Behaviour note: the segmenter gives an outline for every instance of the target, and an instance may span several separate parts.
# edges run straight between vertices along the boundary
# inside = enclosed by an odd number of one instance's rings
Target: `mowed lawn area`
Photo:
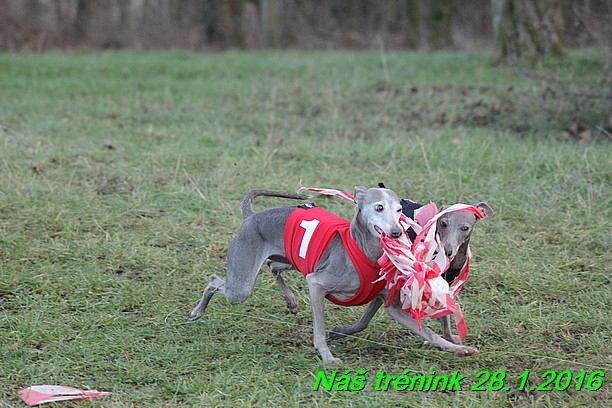
[[[108,397],[60,404],[77,407],[257,406],[262,407],[399,407],[610,406],[611,346],[612,148],[606,54],[603,50],[574,51],[568,60],[550,60],[537,66],[492,67],[490,53],[229,52],[204,54],[181,52],[61,54],[0,54],[0,407],[22,406],[16,391],[36,384],[59,384],[111,392]],[[267,267],[262,268],[253,296],[240,305],[215,296],[202,319],[187,323],[188,312],[196,305],[211,273],[225,276],[225,258],[230,240],[241,224],[240,201],[252,187],[296,192],[300,179],[304,185],[345,190],[384,183],[403,197],[440,204],[487,202],[497,213],[478,223],[471,242],[474,255],[469,279],[459,298],[470,331],[463,343],[480,348],[476,356],[460,357],[434,349],[380,312],[364,332],[332,343],[332,352],[344,362],[339,367],[325,366],[312,345],[311,312],[304,277],[293,270],[283,275],[298,297],[298,315],[291,315]],[[375,386],[382,371],[387,375],[462,376],[460,389],[414,390]],[[365,307],[345,308],[326,303],[327,329],[356,321]],[[350,219],[353,205],[342,199],[315,197],[314,203]],[[257,198],[254,210],[289,203],[284,199]],[[317,379],[331,378],[336,370],[337,382],[314,390]],[[573,140],[586,137],[575,118],[589,127],[591,142]],[[436,331],[441,330],[438,321],[426,321]]]

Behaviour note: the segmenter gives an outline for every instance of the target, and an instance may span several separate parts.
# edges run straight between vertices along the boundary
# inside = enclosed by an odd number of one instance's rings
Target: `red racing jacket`
[[[315,266],[334,238],[339,233],[348,254],[360,277],[361,285],[357,293],[353,296],[345,300],[340,300],[329,294],[325,297],[336,304],[344,306],[354,306],[366,304],[379,294],[385,287],[385,281],[374,282],[379,279],[380,267],[369,259],[358,246],[355,240],[350,235],[350,222],[336,215],[317,207],[309,208],[298,207],[289,217],[286,223],[284,233],[284,244],[286,256],[293,266],[306,276],[314,271]]]

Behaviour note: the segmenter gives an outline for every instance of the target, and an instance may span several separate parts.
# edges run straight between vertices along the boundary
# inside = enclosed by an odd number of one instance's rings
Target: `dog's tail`
[[[251,201],[256,197],[265,196],[294,199],[301,200],[305,200],[311,197],[310,195],[282,192],[283,191],[264,190],[259,189],[257,190],[251,190],[244,198],[241,205],[241,209],[243,218],[246,218],[254,214],[251,208]]]

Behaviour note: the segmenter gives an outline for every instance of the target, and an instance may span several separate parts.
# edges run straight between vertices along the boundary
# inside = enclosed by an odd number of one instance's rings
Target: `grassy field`
[[[537,69],[492,67],[488,53],[362,53],[284,52],[196,54],[177,52],[15,55],[0,56],[0,407],[23,406],[15,392],[34,384],[60,384],[111,391],[111,396],[61,406],[148,407],[191,406],[238,406],[399,407],[610,406],[611,308],[612,145],[604,130],[610,114],[609,101],[596,96],[606,75],[604,52],[589,50],[574,53],[568,61],[548,61]],[[470,279],[460,298],[470,331],[465,343],[481,349],[474,357],[460,358],[430,347],[380,313],[364,333],[332,343],[332,352],[344,361],[340,367],[325,367],[312,345],[311,315],[303,277],[295,272],[284,275],[298,296],[299,314],[290,315],[270,273],[263,269],[252,297],[240,305],[215,297],[206,315],[196,322],[185,321],[212,273],[225,274],[225,256],[229,241],[240,224],[239,202],[251,187],[296,191],[300,179],[307,185],[351,190],[356,186],[373,186],[381,180],[403,197],[441,204],[486,201],[497,213],[479,224],[471,242],[474,255]],[[416,374],[463,375],[462,391],[376,391],[376,377],[382,370],[397,376],[408,370]],[[367,369],[365,388],[360,391],[312,390],[320,371],[330,376],[333,370],[351,375]],[[546,370],[572,373],[571,385],[564,391],[518,391],[519,374],[530,371],[529,387],[542,385]],[[364,308],[343,308],[327,303],[328,327],[355,321]],[[506,373],[502,390],[472,390],[481,371]],[[585,144],[571,140],[570,124],[576,116],[590,124],[595,141]],[[599,390],[577,389],[580,372],[588,376],[600,370],[607,374]],[[353,208],[343,200],[316,198],[317,204],[349,218]],[[255,200],[255,210],[287,201],[262,198]]]

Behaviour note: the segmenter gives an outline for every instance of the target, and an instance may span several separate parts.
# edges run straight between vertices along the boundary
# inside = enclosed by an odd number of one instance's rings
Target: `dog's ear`
[[[363,198],[367,189],[362,187],[355,187],[354,194],[354,202],[360,207],[363,201]]]
[[[494,212],[490,206],[486,203],[484,202],[480,202],[474,205],[474,206],[482,211],[485,215],[486,216],[490,216],[494,214]]]
[[[379,188],[386,188],[383,182],[379,182],[378,185]]]

